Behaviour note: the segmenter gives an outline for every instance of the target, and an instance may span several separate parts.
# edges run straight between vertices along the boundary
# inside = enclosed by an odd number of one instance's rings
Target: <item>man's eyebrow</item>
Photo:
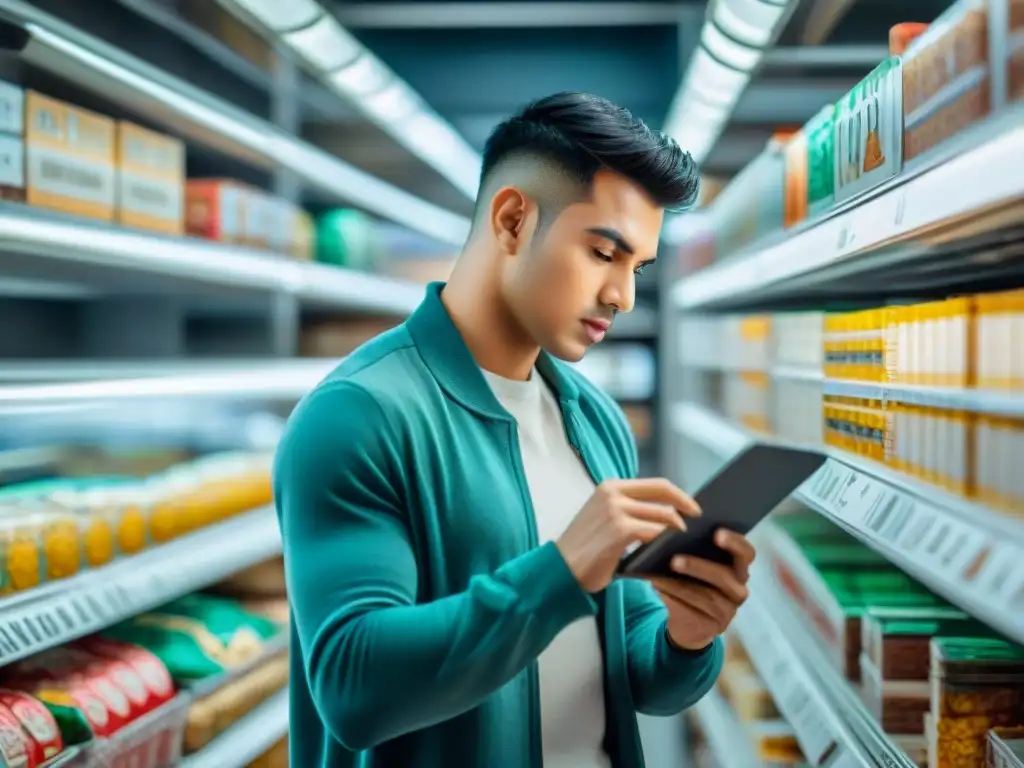
[[[598,227],[594,228],[588,228],[588,232],[608,240],[615,244],[616,249],[629,255],[634,255],[635,251],[633,247],[617,230],[603,227]]]

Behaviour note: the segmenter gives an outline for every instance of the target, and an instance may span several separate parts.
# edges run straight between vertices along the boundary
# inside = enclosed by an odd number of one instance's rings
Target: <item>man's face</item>
[[[603,170],[595,176],[590,199],[568,206],[538,233],[536,213],[528,219],[520,236],[525,247],[507,260],[503,275],[503,287],[506,301],[520,324],[537,344],[556,357],[571,362],[579,361],[591,345],[602,340],[618,312],[630,312],[635,302],[635,278],[642,268],[655,260],[664,213],[638,185],[615,173]]]

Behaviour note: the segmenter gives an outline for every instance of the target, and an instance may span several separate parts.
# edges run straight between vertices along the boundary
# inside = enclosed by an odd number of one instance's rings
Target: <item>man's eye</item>
[[[609,262],[613,261],[613,256],[609,254],[605,253],[600,250],[596,248],[591,248],[592,252],[594,256],[603,261]]]
[[[640,265],[634,270],[634,274],[638,276],[642,275],[647,265]]]

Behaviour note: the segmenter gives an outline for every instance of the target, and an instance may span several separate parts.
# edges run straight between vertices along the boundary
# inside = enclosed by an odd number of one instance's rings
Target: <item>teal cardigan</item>
[[[497,402],[440,300],[442,284],[433,284],[422,304],[406,322],[358,349],[296,407],[276,456],[274,481],[292,615],[290,760],[298,768],[537,768],[542,765],[536,657],[569,622],[596,614],[605,658],[606,749],[616,768],[642,768],[643,759],[635,712],[672,716],[699,700],[711,687],[723,663],[720,640],[698,654],[675,651],[666,639],[666,610],[650,586],[638,580],[619,580],[593,597],[580,589],[553,542],[539,546],[514,420]],[[595,482],[636,475],[636,446],[618,405],[572,369],[542,353],[537,368],[558,396],[568,436]]]

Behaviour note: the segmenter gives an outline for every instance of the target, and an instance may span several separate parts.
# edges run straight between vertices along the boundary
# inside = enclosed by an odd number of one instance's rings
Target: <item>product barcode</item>
[[[40,173],[43,178],[49,181],[63,181],[84,188],[101,191],[104,187],[104,179],[102,175],[83,168],[69,166],[50,160],[44,159],[40,164]]]

